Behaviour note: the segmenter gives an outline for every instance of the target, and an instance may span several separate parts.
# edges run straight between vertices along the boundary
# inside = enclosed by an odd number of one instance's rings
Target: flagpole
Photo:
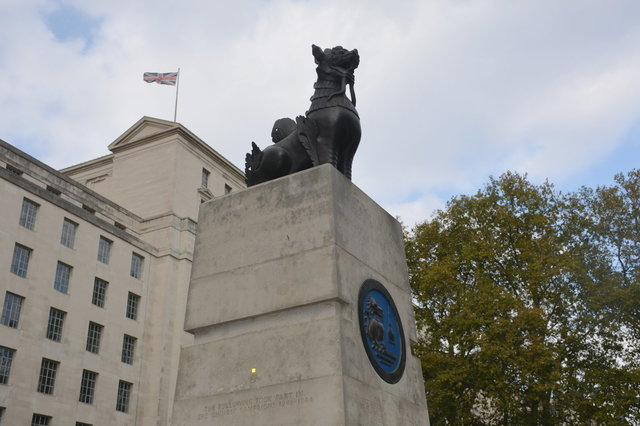
[[[177,76],[176,93],[175,103],[174,116],[174,122],[176,122],[177,112],[178,98],[179,84],[179,80],[180,68],[178,68]]]

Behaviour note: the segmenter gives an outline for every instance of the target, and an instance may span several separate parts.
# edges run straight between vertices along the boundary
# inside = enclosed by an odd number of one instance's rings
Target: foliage
[[[455,197],[430,220],[418,225],[406,234],[406,250],[416,310],[419,338],[414,352],[421,358],[430,415],[432,424],[523,425],[622,424],[640,422],[640,376],[638,347],[640,296],[640,172],[616,176],[617,187],[592,189],[583,188],[579,193],[563,196],[548,183],[534,186],[524,177],[510,172],[492,180],[475,195]]]

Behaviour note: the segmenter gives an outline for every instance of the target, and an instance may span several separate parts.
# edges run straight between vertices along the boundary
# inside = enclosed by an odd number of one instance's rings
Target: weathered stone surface
[[[388,384],[380,378],[367,357],[360,333],[357,309],[359,288],[366,278],[382,282],[394,300],[404,327],[407,348],[416,337],[400,225],[389,215],[329,164],[265,183],[206,203],[201,208],[185,327],[195,335],[195,344],[183,348],[174,411],[174,425],[419,425],[429,424],[419,361],[408,352],[405,373],[397,384]]]

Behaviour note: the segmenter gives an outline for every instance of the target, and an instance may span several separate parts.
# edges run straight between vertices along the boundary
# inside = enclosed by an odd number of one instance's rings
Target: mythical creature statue
[[[340,46],[324,50],[313,44],[312,51],[317,66],[316,70],[318,78],[314,86],[315,91],[311,99],[311,106],[304,116],[298,116],[295,121],[289,118],[280,119],[275,122],[272,132],[273,145],[262,150],[252,141],[252,152],[246,155],[245,173],[247,185],[251,186],[319,165],[329,163],[350,179],[353,159],[361,138],[360,119],[355,107],[356,101],[354,89],[354,70],[359,66],[359,56],[356,49],[349,51]],[[350,89],[350,100],[346,94],[347,84]]]

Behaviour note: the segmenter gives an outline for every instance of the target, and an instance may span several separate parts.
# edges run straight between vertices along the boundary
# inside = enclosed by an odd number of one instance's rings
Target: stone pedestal
[[[195,334],[195,343],[182,349],[173,416],[173,426],[224,425],[381,425],[429,425],[419,360],[411,355],[410,344],[415,338],[415,326],[408,283],[401,229],[399,223],[330,165],[314,168],[211,201],[201,207],[184,329]],[[399,382],[391,384],[381,378],[368,357],[359,326],[358,297],[363,281],[371,279],[382,283],[395,303],[404,331],[406,366]]]

